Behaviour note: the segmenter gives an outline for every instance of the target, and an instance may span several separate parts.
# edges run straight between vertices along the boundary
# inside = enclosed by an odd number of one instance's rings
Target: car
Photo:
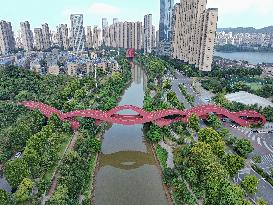
[[[258,132],[258,133],[263,134],[265,134],[269,132],[267,131],[261,130],[259,131]]]
[[[250,132],[254,133],[258,133],[258,130],[253,130]]]
[[[23,155],[22,154],[21,152],[18,152],[15,154],[15,158],[19,158]]]
[[[268,131],[268,133],[273,133],[273,130],[269,130],[271,131]]]

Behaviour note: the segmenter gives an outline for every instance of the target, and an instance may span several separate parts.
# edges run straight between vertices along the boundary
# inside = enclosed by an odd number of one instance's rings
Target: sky
[[[31,24],[31,28],[41,27],[41,24],[47,22],[52,30],[55,30],[57,25],[63,23],[70,25],[70,20],[69,18],[71,13],[80,13],[84,14],[84,25],[87,26],[101,25],[101,18],[106,17],[111,25],[113,17],[117,17],[121,21],[142,21],[145,14],[153,13],[153,23],[158,29],[159,20],[160,0],[0,0],[0,20],[5,20],[11,22],[13,27],[14,31],[18,31],[20,22],[28,20]],[[252,26],[258,28],[273,25],[273,0],[208,0],[208,7],[219,8],[219,18],[218,27],[245,27]],[[179,2],[179,0],[175,0],[175,2]]]

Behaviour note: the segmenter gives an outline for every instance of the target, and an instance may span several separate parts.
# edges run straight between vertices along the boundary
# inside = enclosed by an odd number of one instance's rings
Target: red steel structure
[[[134,58],[135,56],[135,49],[134,48],[130,48],[128,49],[127,49],[126,53],[126,57],[129,58]]]
[[[231,112],[224,108],[211,104],[207,105],[203,105],[186,110],[171,109],[148,112],[138,107],[130,105],[119,106],[112,109],[108,111],[94,110],[78,110],[66,113],[62,113],[62,112],[52,107],[40,102],[26,101],[19,104],[33,110],[38,109],[42,114],[48,118],[53,114],[57,114],[59,118],[63,121],[70,121],[72,129],[79,129],[80,124],[76,117],[92,118],[96,120],[97,125],[104,121],[110,123],[115,123],[125,125],[129,125],[142,124],[146,123],[151,122],[161,127],[172,124],[172,123],[181,121],[185,123],[188,123],[190,117],[195,114],[202,119],[206,119],[209,115],[213,113],[222,118],[228,118],[241,126],[248,126],[259,123],[266,124],[266,118],[262,115],[256,111],[249,110],[237,112]],[[130,115],[118,114],[119,112],[125,110],[129,110],[133,111],[137,113],[136,115]]]

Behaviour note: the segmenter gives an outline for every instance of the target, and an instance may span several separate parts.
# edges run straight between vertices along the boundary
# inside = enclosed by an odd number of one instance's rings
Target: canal
[[[151,148],[149,144],[145,142],[143,131],[143,125],[126,126],[114,124],[103,136],[102,149],[102,153],[99,159],[99,167],[95,179],[94,203],[97,205],[167,205],[168,203],[163,187],[159,169],[153,156]],[[119,105],[133,105],[141,107],[143,106],[144,95],[145,91],[146,77],[141,67],[135,64],[132,68],[132,82],[123,95]],[[118,113],[120,114],[135,114],[133,111],[128,110]]]

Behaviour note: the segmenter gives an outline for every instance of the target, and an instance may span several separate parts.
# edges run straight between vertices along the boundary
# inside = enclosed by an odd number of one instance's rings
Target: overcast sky
[[[115,17],[122,21],[143,21],[143,16],[149,13],[153,14],[153,24],[158,28],[159,16],[160,0],[0,0],[0,20],[10,21],[15,31],[19,30],[19,22],[28,20],[31,24],[31,28],[40,27],[41,24],[47,22],[52,30],[54,30],[58,24],[65,23],[70,24],[69,17],[71,13],[80,13],[84,14],[84,25],[97,25],[101,26],[101,17],[107,17],[110,24],[112,22],[112,18]],[[208,0],[208,7],[219,8],[219,20],[218,27],[233,27],[244,26],[242,27],[252,26],[258,28],[273,25],[273,0]],[[174,1],[179,2],[179,0]]]

